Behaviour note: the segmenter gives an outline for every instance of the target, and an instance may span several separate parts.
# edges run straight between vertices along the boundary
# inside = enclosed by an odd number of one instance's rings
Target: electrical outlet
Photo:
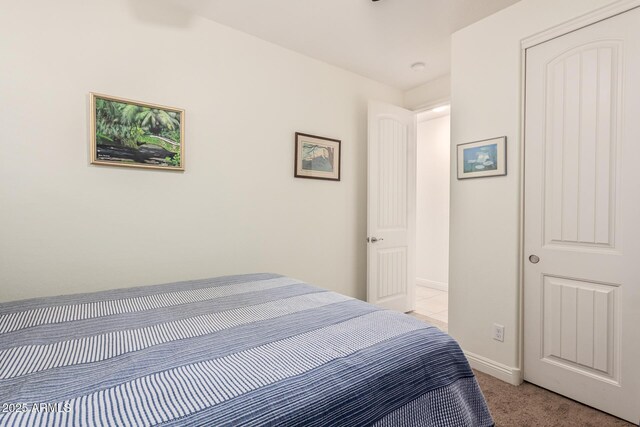
[[[494,322],[493,329],[493,339],[502,342],[504,342],[504,327],[503,325],[495,324]]]

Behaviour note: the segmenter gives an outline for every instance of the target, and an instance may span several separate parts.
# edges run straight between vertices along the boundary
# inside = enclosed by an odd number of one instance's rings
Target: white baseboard
[[[426,287],[443,291],[447,291],[448,293],[448,284],[446,283],[429,280],[420,278],[416,278],[416,285],[423,287]]]
[[[476,369],[479,371],[487,374],[513,385],[519,385],[523,382],[521,369],[507,366],[484,357],[465,351],[464,353],[472,368]]]

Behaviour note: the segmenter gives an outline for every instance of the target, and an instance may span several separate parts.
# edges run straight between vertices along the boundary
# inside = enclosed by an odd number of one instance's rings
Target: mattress
[[[463,352],[452,338],[427,323],[286,277],[273,274],[253,274],[5,303],[0,306],[0,426],[63,425],[116,425],[121,426],[184,425],[234,426],[487,426],[494,425],[485,401]]]

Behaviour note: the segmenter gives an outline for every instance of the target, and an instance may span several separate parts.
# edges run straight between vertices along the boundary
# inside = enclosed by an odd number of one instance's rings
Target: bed
[[[120,426],[181,425],[240,426],[490,426],[494,424],[474,376],[457,342],[433,326],[406,315],[389,311],[278,274],[254,274],[5,303],[0,306],[0,426],[65,425],[116,425]]]

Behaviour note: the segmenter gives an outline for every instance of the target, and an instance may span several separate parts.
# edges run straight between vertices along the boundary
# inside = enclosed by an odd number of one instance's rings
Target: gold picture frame
[[[176,108],[91,92],[90,97],[90,132],[91,164],[111,166],[183,171],[185,167],[184,147],[185,143],[185,109]]]

